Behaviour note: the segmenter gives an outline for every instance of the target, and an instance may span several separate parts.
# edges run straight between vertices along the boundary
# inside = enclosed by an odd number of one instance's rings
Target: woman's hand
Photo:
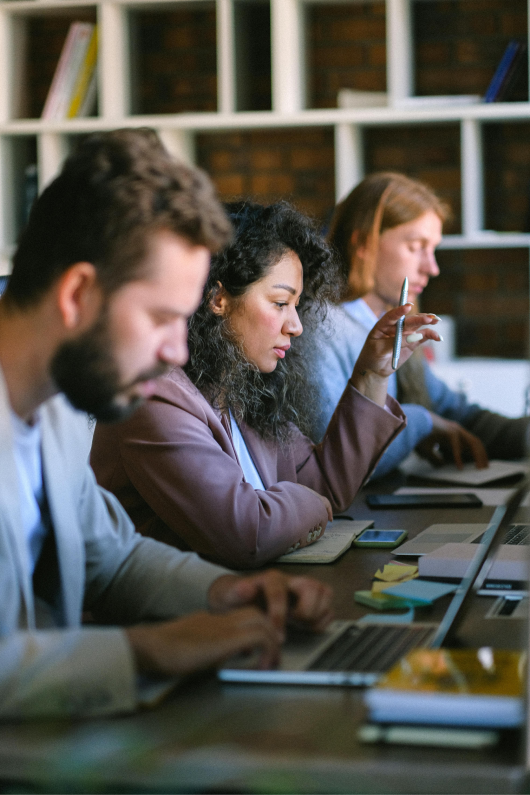
[[[433,421],[433,431],[416,446],[417,453],[435,465],[439,465],[453,460],[457,467],[462,470],[464,457],[468,459],[472,458],[478,470],[489,466],[488,456],[485,447],[479,438],[465,429],[458,423],[444,418],[431,412],[431,417]]]
[[[397,325],[400,318],[410,313],[413,305],[409,303],[391,310],[381,317],[372,329],[367,338],[353,370],[352,383],[361,393],[383,407],[386,399],[388,377],[394,372],[392,365],[393,348]],[[419,327],[436,324],[439,320],[437,316],[431,313],[419,313],[405,317],[399,362],[399,366],[405,362],[419,345],[428,339],[439,341],[443,338],[432,328],[423,328],[418,332]],[[410,341],[406,338],[415,333],[422,334],[420,339]]]

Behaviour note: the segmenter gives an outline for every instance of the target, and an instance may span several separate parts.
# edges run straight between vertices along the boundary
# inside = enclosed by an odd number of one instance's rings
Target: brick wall
[[[367,173],[383,170],[396,170],[427,183],[444,199],[450,204],[453,212],[453,219],[446,224],[446,233],[459,233],[461,228],[460,171],[460,133],[459,126],[455,124],[430,124],[410,126],[388,126],[376,128],[367,128],[364,133],[365,168]]]
[[[416,0],[412,5],[414,26],[416,95],[441,94],[484,94],[508,41],[512,38],[519,39],[524,42],[527,29],[527,4],[526,0],[427,0]],[[519,73],[520,77],[513,87],[510,99],[528,99],[528,69],[522,68]]]
[[[211,175],[222,200],[229,200],[243,196],[252,198],[263,203],[268,203],[284,198],[293,202],[297,208],[324,223],[328,220],[334,206],[334,165],[333,132],[331,128],[306,128],[206,134],[197,135],[197,163]]]
[[[525,122],[485,124],[483,128],[484,142],[485,184],[485,227],[498,231],[513,231],[530,232],[530,122]]]
[[[133,86],[136,90],[133,96],[133,108],[136,113],[155,114],[217,110],[216,23],[215,5],[209,2],[192,8],[188,7],[176,10],[139,11],[131,16],[135,46],[131,49],[137,56],[133,63]]]
[[[337,93],[340,88],[381,91],[386,91],[386,32],[385,3],[377,0],[374,2],[362,2],[349,5],[343,3],[309,4],[306,11],[308,67],[309,71],[308,107],[337,107]]]
[[[270,3],[263,0],[239,0],[234,6],[234,21],[236,45],[236,106],[238,110],[272,110],[271,62],[271,22]]]
[[[212,175],[223,200],[245,195],[266,203],[284,197],[325,224],[334,204],[333,131],[329,128],[204,133],[197,136],[198,163]],[[484,93],[509,38],[524,37],[527,24],[526,0],[417,0],[412,4],[415,41],[416,94]],[[457,345],[460,354],[520,356],[526,355],[528,330],[528,253],[523,250],[480,252],[440,251],[441,274],[425,292],[424,301],[432,301],[435,311],[453,313],[457,320]],[[131,15],[134,40],[133,84],[137,87],[134,103],[135,112],[152,113],[217,110],[215,7],[210,1],[153,11],[141,9]],[[338,89],[386,90],[385,11],[383,0],[360,2],[309,3],[306,7],[308,78],[308,106],[335,107]],[[446,232],[461,232],[460,183],[460,145],[458,124],[371,127],[364,131],[366,172],[392,168],[424,180],[451,204],[455,215]],[[484,125],[486,227],[500,231],[530,231],[530,122]],[[245,43],[238,49],[238,74],[244,74],[245,89],[238,92],[240,109],[265,109],[270,107],[269,10],[266,2],[243,0],[237,4],[236,21]],[[28,116],[39,116],[70,21],[68,17],[29,17]],[[528,99],[525,68],[509,99]],[[75,18],[94,20],[84,12]]]
[[[422,296],[421,304],[423,310],[455,316],[457,331],[457,356],[488,356],[506,358],[524,358],[528,356],[529,268],[528,249],[476,249],[472,250],[440,250],[437,255],[441,273],[439,277],[432,279]]]

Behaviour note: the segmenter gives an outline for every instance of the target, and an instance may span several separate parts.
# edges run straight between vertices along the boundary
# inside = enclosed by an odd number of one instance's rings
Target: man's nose
[[[168,364],[175,366],[181,366],[185,364],[188,359],[189,353],[187,343],[187,329],[185,325],[183,329],[177,329],[167,336],[160,346],[159,351],[159,359]]]

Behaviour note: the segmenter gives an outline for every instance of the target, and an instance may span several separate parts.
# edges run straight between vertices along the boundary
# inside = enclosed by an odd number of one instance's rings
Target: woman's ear
[[[209,307],[213,313],[219,316],[224,316],[228,314],[229,304],[229,298],[225,289],[221,283],[217,281],[217,285],[212,289],[209,301]]]
[[[368,248],[366,242],[360,243],[360,237],[359,230],[357,229],[352,232],[350,239],[351,246],[351,250],[355,253],[355,257],[362,261],[366,259],[368,252]]]

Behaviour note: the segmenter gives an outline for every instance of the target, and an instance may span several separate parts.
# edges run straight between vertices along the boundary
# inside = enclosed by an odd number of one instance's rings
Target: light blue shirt
[[[231,411],[229,413],[233,444],[246,481],[258,490],[265,490],[265,487],[248,449],[240,430]]]
[[[49,530],[47,518],[43,518],[45,499],[43,484],[41,448],[41,432],[40,423],[37,419],[33,425],[29,425],[12,411],[11,416],[14,444],[14,454],[19,485],[21,518],[27,541],[30,573],[32,575],[47,534]]]
[[[316,382],[321,391],[320,412],[311,435],[316,442],[321,440],[350,377],[368,334],[378,319],[369,306],[361,298],[329,309],[319,342],[319,350],[315,365]],[[433,425],[430,412],[422,406],[415,404],[403,404],[402,408],[407,418],[407,426],[388,447],[376,468],[372,477],[382,476],[398,466],[423,438],[431,433]],[[454,392],[443,382],[434,375],[425,361],[424,374],[426,387],[430,398],[433,412],[448,419],[456,421],[464,425],[481,411],[479,406],[468,404],[464,395]],[[397,394],[397,374],[392,374],[389,379],[388,393],[394,398]]]

